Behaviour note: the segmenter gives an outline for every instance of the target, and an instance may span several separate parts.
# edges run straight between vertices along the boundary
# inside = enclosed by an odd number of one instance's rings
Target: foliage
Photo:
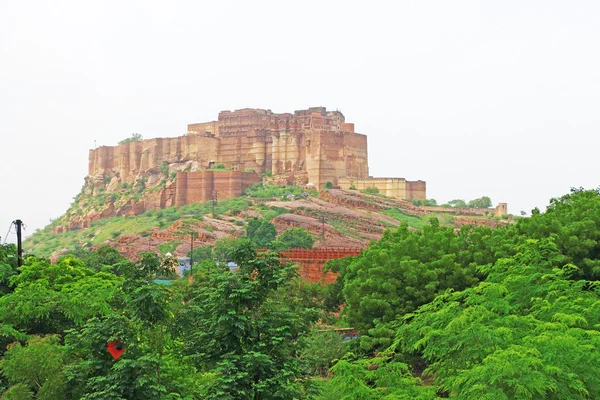
[[[332,182],[328,181],[324,184],[324,188],[327,189],[332,189],[334,186]]]
[[[186,344],[187,352],[199,368],[203,367],[216,373],[207,398],[212,399],[269,398],[291,399],[298,398],[303,392],[303,385],[300,379],[302,370],[300,360],[293,356],[299,352],[299,342],[294,339],[306,332],[316,314],[310,310],[300,308],[293,298],[293,286],[288,284],[295,275],[295,269],[289,265],[281,264],[275,253],[261,253],[257,258],[255,248],[246,242],[234,251],[234,261],[240,266],[235,274],[225,269],[211,275],[206,286],[194,293],[193,305],[186,316],[188,325],[194,327]]]
[[[468,202],[467,207],[476,208],[488,208],[492,206],[492,202],[490,198],[486,196],[482,196],[484,197],[474,199]]]
[[[418,351],[429,364],[428,371],[436,377],[436,382],[445,390],[459,397],[500,399],[519,398],[539,398],[572,399],[596,398],[600,397],[600,357],[598,353],[600,319],[600,291],[597,285],[584,281],[574,281],[569,277],[578,269],[570,264],[564,264],[565,258],[551,240],[546,239],[539,242],[530,240],[520,248],[514,257],[501,259],[491,266],[483,268],[487,274],[486,280],[478,285],[460,292],[447,292],[414,313],[404,316],[404,322],[397,333],[397,346],[405,351]]]
[[[424,227],[422,231],[412,231],[404,224],[395,231],[386,231],[379,242],[373,244],[341,271],[344,284],[343,292],[347,305],[345,309],[349,323],[361,333],[361,345],[364,350],[390,345],[394,333],[391,326],[397,317],[413,311],[418,307],[429,302],[438,294],[448,289],[460,290],[477,283],[476,265],[485,264],[496,260],[492,246],[494,239],[492,230],[485,228],[462,229],[457,235],[451,227],[440,227],[436,220],[432,220],[430,225]]]
[[[12,290],[12,286],[10,282],[10,278],[17,273],[17,247],[13,244],[0,244],[0,297],[4,294],[8,293]]]
[[[63,371],[64,361],[64,348],[60,345],[58,336],[53,335],[44,337],[31,336],[24,347],[19,343],[15,343],[9,346],[0,364],[0,369],[12,385],[24,385],[12,390],[21,394],[11,394],[15,398],[23,398],[29,390],[36,395],[35,399],[64,399],[66,389]]]
[[[273,242],[276,232],[269,219],[290,211],[258,203],[254,209],[266,217],[249,224],[249,238],[221,239],[214,245],[195,248],[194,282],[174,276],[173,258],[164,259],[152,253],[142,253],[134,264],[106,245],[90,252],[85,249],[110,238],[110,232],[142,233],[155,226],[166,227],[178,219],[196,225],[211,211],[210,203],[151,211],[135,219],[120,217],[94,222],[91,228],[62,234],[63,243],[49,236],[34,236],[35,244],[47,250],[70,248],[82,257],[65,256],[55,264],[35,257],[26,257],[25,265],[17,270],[14,244],[0,247],[0,344],[3,398],[22,399],[45,398],[77,399],[314,398],[317,388],[321,399],[430,399],[440,397],[488,399],[530,398],[569,399],[600,398],[600,286],[600,193],[596,190],[573,189],[570,194],[552,200],[545,214],[535,209],[530,217],[496,230],[480,227],[446,228],[431,214],[424,218],[406,215],[394,208],[382,212],[406,223],[363,251],[360,256],[329,261],[324,268],[340,274],[331,286],[299,282],[294,267],[282,263],[277,253],[257,251],[248,239],[272,237],[267,243],[278,248],[286,237],[307,236],[290,229]],[[236,214],[253,206],[248,199],[220,200],[216,212]],[[323,324],[357,327],[362,337],[347,343]],[[114,361],[106,350],[107,342],[118,338],[126,344],[122,357]],[[266,185],[254,187],[278,198],[293,189]],[[235,261],[240,268],[231,272],[224,261]],[[172,279],[168,286],[153,283],[160,278]],[[352,223],[336,220],[346,230]],[[428,386],[412,376],[423,376]]]
[[[267,220],[254,218],[255,219],[250,220],[246,228],[247,236],[250,241],[254,244],[259,247],[266,248],[271,246],[271,244],[275,239],[277,235],[277,231],[273,223]]]
[[[304,191],[304,189],[298,186],[291,185],[289,186],[280,186],[272,184],[264,184],[260,182],[253,185],[245,190],[245,195],[256,198],[279,198],[284,197],[289,195],[293,195],[298,197],[301,196]]]
[[[341,335],[331,329],[313,329],[309,334],[305,336],[301,356],[304,362],[306,372],[312,376],[316,376],[327,377],[330,369],[334,363],[343,357],[346,351],[346,344]]]
[[[33,392],[25,384],[19,383],[18,384],[11,386],[8,390],[3,393],[2,398],[4,400],[33,400],[34,396]]]
[[[598,190],[571,189],[571,193],[559,198],[552,198],[545,213],[533,212],[531,218],[520,218],[514,229],[514,234],[518,236],[539,239],[551,236],[562,253],[568,257],[570,262],[578,266],[579,270],[575,273],[575,277],[593,280],[600,280],[600,194]]]
[[[388,208],[380,212],[389,216],[401,222],[405,223],[409,226],[415,228],[422,229],[426,222],[424,218],[417,216],[404,213],[400,208],[396,207],[391,207],[393,208]]]
[[[106,314],[110,309],[110,299],[119,286],[121,281],[117,276],[103,271],[95,272],[85,266],[83,262],[72,256],[62,257],[56,264],[51,264],[46,260],[40,260],[30,256],[20,270],[20,274],[14,276],[9,280],[15,288],[14,292],[0,298],[0,312],[3,322],[10,324],[29,333],[45,334],[58,333],[75,326],[94,316]]]
[[[137,133],[133,133],[131,137],[119,141],[119,144],[135,142],[141,141],[143,140],[143,136],[141,134]]]
[[[297,227],[293,227],[289,229],[282,232],[277,238],[277,244],[278,248],[284,249],[291,248],[304,248],[308,249],[312,248],[314,243],[314,239],[312,235],[305,228]]]
[[[128,263],[128,260],[124,257],[113,247],[107,245],[103,245],[91,252],[84,259],[86,266],[95,271],[100,271],[107,267],[111,267],[115,273],[121,263]]]
[[[177,294],[170,287],[153,283],[154,279],[169,273],[169,267],[152,253],[145,253],[138,264],[124,272],[126,279],[122,287],[122,293],[114,300],[119,307],[112,310],[112,314],[88,320],[83,327],[69,331],[65,341],[72,362],[66,370],[69,391],[72,398],[97,399],[130,399],[167,398],[198,397],[206,392],[198,383],[204,381],[204,375],[198,374],[195,368],[181,356],[181,345],[175,340],[180,330],[174,325],[173,307],[182,303]],[[111,340],[122,340],[126,350],[116,362],[106,350],[106,343]],[[177,393],[178,397],[166,397],[166,393]],[[189,379],[182,378],[178,374],[185,374]]]
[[[322,393],[319,400],[370,400],[383,399],[428,400],[437,398],[435,387],[424,387],[419,379],[411,375],[406,364],[392,361],[386,357],[379,357],[352,362],[345,360],[339,361],[332,369],[333,375],[331,379],[322,383]]]
[[[163,161],[160,166],[160,171],[164,176],[168,176],[169,174],[169,164],[165,161]]]
[[[411,203],[417,206],[436,206],[438,205],[436,200],[434,199],[419,199],[421,200],[413,199],[415,200],[410,200]]]
[[[209,246],[198,246],[193,248],[193,253],[188,251],[187,256],[192,258],[194,263],[199,263],[205,260],[212,260],[213,258],[213,248]]]
[[[379,189],[376,187],[368,187],[363,190],[360,192],[367,194],[379,194]]]
[[[234,252],[237,247],[249,240],[246,238],[225,238],[216,242],[213,248],[213,258],[218,262],[224,262],[231,261],[234,257]]]
[[[171,241],[173,242],[167,242],[162,244],[158,246],[158,250],[162,253],[161,254],[165,255],[168,253],[174,254],[175,251],[181,242],[175,241]]]
[[[464,200],[460,199],[450,200],[447,204],[442,205],[445,206],[447,206],[455,208],[463,208],[467,207],[467,203]]]

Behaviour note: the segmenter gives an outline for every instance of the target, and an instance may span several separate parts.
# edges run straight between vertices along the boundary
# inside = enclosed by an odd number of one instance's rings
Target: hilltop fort
[[[426,187],[423,181],[408,181],[403,178],[370,178],[368,166],[367,136],[356,132],[353,123],[347,123],[341,111],[329,111],[324,107],[314,107],[280,115],[264,109],[245,109],[220,112],[216,121],[189,124],[185,136],[120,142],[117,146],[102,146],[89,151],[89,169],[85,187],[93,195],[123,192],[134,185],[143,196],[137,196],[124,203],[115,202],[115,196],[108,196],[106,206],[91,218],[96,219],[116,215],[138,214],[147,210],[177,206],[210,200],[218,194],[219,198],[239,197],[246,188],[262,180],[259,174],[276,177],[276,181],[285,184],[307,185],[322,188],[329,182],[334,186],[362,189],[373,186],[388,196],[409,200],[426,198]],[[83,217],[70,228],[86,227],[90,219]]]

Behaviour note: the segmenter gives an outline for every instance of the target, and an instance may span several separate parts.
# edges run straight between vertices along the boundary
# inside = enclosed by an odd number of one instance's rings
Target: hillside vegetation
[[[355,191],[333,190],[321,192],[312,191],[308,193],[298,186],[283,187],[259,184],[247,190],[245,196],[239,198],[219,200],[215,206],[209,202],[149,211],[137,216],[123,216],[100,219],[92,222],[88,228],[55,233],[57,227],[64,223],[64,217],[55,221],[44,229],[36,232],[24,242],[26,250],[38,256],[48,257],[52,254],[79,254],[104,244],[114,246],[129,257],[134,257],[138,252],[147,251],[165,254],[160,247],[167,243],[179,243],[171,252],[182,257],[190,250],[189,238],[192,231],[198,239],[196,245],[213,245],[218,241],[228,237],[237,237],[245,235],[245,228],[249,221],[255,218],[262,218],[272,221],[280,232],[293,227],[301,227],[309,231],[316,240],[315,247],[366,247],[370,241],[379,239],[386,229],[395,228],[404,223],[411,227],[420,229],[432,218],[438,218],[443,225],[452,225],[454,217],[450,215],[423,214],[421,210],[409,203],[395,200],[381,195],[373,196]],[[77,213],[74,208],[78,204],[94,203],[96,195],[81,195],[66,214]]]

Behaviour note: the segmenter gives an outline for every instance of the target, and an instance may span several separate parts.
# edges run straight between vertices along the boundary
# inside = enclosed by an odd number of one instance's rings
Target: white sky
[[[512,213],[547,205],[549,199],[567,193],[572,186],[591,188],[599,186],[600,74],[600,3],[593,1],[301,1],[26,1],[0,0],[0,234],[3,239],[11,221],[20,217],[27,225],[28,235],[64,213],[81,187],[87,173],[89,149],[97,145],[112,145],[136,132],[147,138],[184,135],[187,123],[215,120],[219,111],[250,107],[285,112],[321,105],[342,111],[358,132],[368,135],[370,175],[426,180],[428,196],[442,202],[457,198],[468,199],[488,195],[494,203],[507,202]]]

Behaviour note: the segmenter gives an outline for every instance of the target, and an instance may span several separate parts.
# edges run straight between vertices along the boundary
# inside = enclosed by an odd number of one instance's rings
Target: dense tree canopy
[[[266,248],[271,246],[271,244],[275,239],[277,235],[277,231],[273,223],[267,220],[254,218],[248,224],[246,228],[247,236],[250,241],[254,244],[259,247]]]
[[[491,266],[483,268],[488,278],[475,287],[459,292],[449,292],[439,296],[434,301],[403,317],[403,323],[397,333],[397,345],[404,351],[418,351],[429,364],[428,371],[437,378],[437,383],[446,391],[465,398],[488,398],[498,399],[531,398],[582,399],[600,397],[600,356],[596,350],[600,344],[600,289],[586,281],[571,279],[578,268],[571,264],[565,264],[565,258],[551,240],[546,239],[539,242],[531,241],[520,247],[514,257],[499,260]]]
[[[441,227],[434,219],[431,225],[427,226],[421,231],[410,230],[405,224],[395,231],[387,231],[381,240],[363,252],[362,256],[355,258],[343,271],[343,294],[347,304],[345,309],[350,324],[358,329],[362,333],[361,344],[369,348],[374,345],[381,346],[389,346],[393,331],[390,325],[397,317],[413,311],[418,307],[431,301],[438,294],[447,289],[460,290],[478,283],[477,265],[482,265],[494,261],[495,257],[493,245],[495,241],[493,230],[485,228],[464,228],[457,235],[451,227]]]
[[[482,196],[484,197],[477,198],[469,201],[467,205],[467,207],[478,208],[488,208],[492,206],[492,202],[490,198],[486,196]]]
[[[304,248],[308,249],[312,248],[314,243],[314,239],[312,235],[304,228],[293,227],[282,232],[277,238],[276,247],[283,249],[294,248]]]

